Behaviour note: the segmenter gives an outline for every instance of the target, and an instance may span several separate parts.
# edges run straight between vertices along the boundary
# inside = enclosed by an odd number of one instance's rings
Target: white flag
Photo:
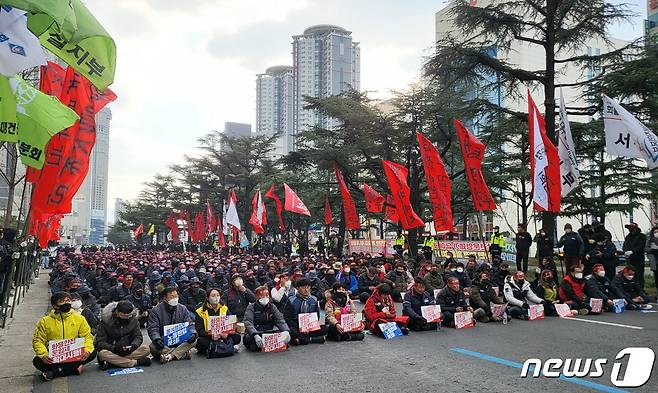
[[[256,218],[258,223],[262,226],[263,222],[263,217],[264,209],[265,207],[262,199],[262,195],[260,191],[258,191],[257,210],[257,216]]]
[[[545,145],[541,133],[539,121],[540,113],[531,100],[531,107],[529,112],[530,116],[530,138],[532,151],[531,160],[534,160],[534,172],[532,173],[533,195],[533,202],[546,211],[549,206],[548,184],[546,180],[546,169],[548,166],[548,159]]]
[[[606,150],[608,154],[618,156],[643,159],[646,163],[650,170],[658,167],[658,138],[652,131],[614,100],[603,94],[603,111],[606,142]]]
[[[27,28],[27,19],[26,12],[18,9],[4,5],[0,7],[0,74],[11,76],[21,72],[27,69],[46,64],[44,52],[37,37]]]
[[[559,120],[560,118],[558,138],[559,137],[558,153],[560,161],[561,195],[563,198],[565,196],[578,185],[579,171],[577,167],[577,159],[569,122],[565,106],[564,99],[561,88],[560,90]]]
[[[226,202],[224,200],[223,204],[222,219],[222,229],[224,234],[227,235],[229,234],[229,230],[227,222],[227,210],[228,210]]]
[[[239,218],[236,207],[235,202],[231,199],[229,203],[226,215],[226,220],[227,224],[231,225],[237,229],[237,230],[241,231],[241,227]]]

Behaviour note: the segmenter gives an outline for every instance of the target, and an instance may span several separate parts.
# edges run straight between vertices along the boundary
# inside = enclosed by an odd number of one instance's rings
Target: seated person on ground
[[[558,295],[559,288],[555,277],[553,271],[546,269],[539,274],[539,278],[537,283],[536,294],[539,298],[543,300],[544,308],[546,316],[556,316],[558,315],[554,305],[560,303]]]
[[[173,360],[190,359],[190,350],[195,346],[197,337],[198,336],[194,326],[194,322],[189,312],[185,306],[178,303],[179,296],[176,287],[166,287],[162,293],[163,297],[162,302],[152,308],[149,317],[147,328],[148,335],[151,339],[150,350],[155,359],[162,363],[166,363]],[[164,326],[188,322],[189,324],[188,328],[192,334],[187,340],[170,347],[165,344]]]
[[[585,290],[586,295],[591,298],[602,299],[602,310],[607,311],[612,311],[614,299],[625,299],[624,295],[619,290],[606,276],[605,268],[603,264],[595,264],[592,268],[592,275],[587,278]]]
[[[570,269],[570,273],[564,277],[563,281],[559,289],[559,296],[562,301],[563,302],[569,305],[572,310],[577,310],[579,314],[584,315],[588,314],[591,309],[589,305],[589,298],[585,292],[585,281],[583,277],[583,265],[572,265]]]
[[[455,327],[454,316],[455,312],[475,311],[468,304],[463,290],[460,286],[460,282],[458,278],[454,276],[448,276],[446,286],[438,294],[436,298],[436,304],[441,305],[442,321],[442,325],[450,327]]]
[[[221,355],[230,356],[238,351],[238,346],[241,341],[241,337],[238,333],[222,334],[214,338],[209,330],[210,326],[209,320],[211,316],[223,316],[230,315],[228,308],[221,300],[221,291],[216,288],[208,289],[206,299],[195,312],[195,328],[199,336],[196,345],[196,349],[200,355],[207,355],[209,347],[213,344],[214,356],[221,357]]]
[[[525,280],[525,274],[521,271],[517,271],[512,275],[507,276],[503,292],[505,298],[508,303],[508,314],[512,317],[525,320],[529,320],[528,310],[531,305],[535,305],[542,304],[542,300],[534,293],[530,287],[530,283]]]
[[[612,285],[616,287],[627,303],[626,306],[629,309],[639,309],[647,306],[650,300],[649,298],[635,278],[636,267],[629,265],[627,265],[617,274],[613,280]]]
[[[504,304],[503,297],[497,295],[494,289],[494,285],[491,280],[491,274],[486,270],[484,271],[480,271],[477,277],[472,282],[470,293],[470,303],[474,309],[474,318],[480,322],[501,321],[503,317],[493,317],[490,303],[499,304]]]
[[[423,277],[426,283],[427,291],[433,294],[434,290],[442,289],[445,285],[443,278],[443,276],[440,271],[440,267],[438,263],[431,263],[429,272]]]
[[[421,306],[435,305],[435,301],[432,295],[426,291],[426,286],[424,280],[420,277],[415,277],[413,288],[406,293],[403,300],[403,315],[409,317],[409,322],[407,326],[411,330],[417,331],[436,330],[437,326],[437,323],[429,323],[422,315]]]
[[[361,326],[357,331],[345,332],[341,324],[341,316],[344,314],[357,314],[357,309],[347,294],[347,292],[339,283],[335,283],[332,289],[326,292],[327,302],[325,306],[325,322],[327,326],[327,339],[335,341],[358,341],[364,339],[363,329],[366,327],[362,321]]]
[[[395,322],[400,328],[403,334],[407,335],[409,331],[406,326],[410,317],[402,316],[396,316],[395,304],[391,295],[391,289],[388,284],[383,283],[378,285],[373,294],[367,301],[364,307],[364,313],[368,328],[373,334],[384,337],[378,325],[382,323]]]
[[[257,302],[248,305],[245,313],[244,322],[246,331],[243,338],[244,345],[250,351],[259,351],[263,346],[262,334],[267,333],[282,332],[284,335],[284,340],[287,344],[290,340],[289,328],[282,314],[274,304],[270,300],[268,286],[262,286],[256,289],[256,294]]]
[[[124,300],[119,302],[112,302],[102,309],[101,320],[94,344],[98,352],[98,363],[100,368],[104,370],[111,367],[120,367],[151,366],[151,360],[148,356],[150,352],[148,346],[142,345],[143,338],[137,317],[139,310],[128,301]]]
[[[393,284],[391,288],[391,292],[392,298],[396,301],[402,301],[401,292],[407,292],[409,287],[413,283],[413,279],[411,275],[406,269],[404,263],[398,262],[395,267],[395,269],[391,271],[386,275],[386,279],[390,280]]]
[[[294,284],[296,290],[296,294],[289,298],[284,310],[284,317],[290,330],[292,345],[305,345],[310,343],[321,344],[325,343],[325,338],[327,331],[326,326],[320,324],[320,330],[304,333],[300,332],[299,327],[299,315],[305,313],[315,313],[320,321],[320,306],[317,298],[310,294],[311,284],[307,278],[299,278]]]

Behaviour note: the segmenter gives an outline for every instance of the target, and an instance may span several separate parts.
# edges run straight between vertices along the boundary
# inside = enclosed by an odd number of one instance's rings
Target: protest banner
[[[340,324],[342,328],[344,333],[353,332],[360,332],[362,325],[362,314],[358,313],[353,314],[341,314],[341,320]]]
[[[539,320],[544,319],[544,309],[543,305],[539,304],[541,305],[530,305],[528,311],[529,320]]]
[[[421,313],[423,318],[429,323],[437,323],[441,321],[441,309],[440,305],[428,305],[426,306],[421,306]]]
[[[187,340],[191,337],[189,322],[182,322],[184,323],[173,324],[164,326],[164,342],[167,347],[176,346],[183,342]]]
[[[225,334],[232,334],[236,333],[237,316],[233,315],[225,316],[210,316],[208,320],[209,326],[208,330],[213,340],[219,339],[220,335]]]
[[[387,322],[389,323],[384,323],[378,324],[379,327],[384,336],[385,339],[391,339],[397,337],[402,336],[403,334],[397,323],[393,322]]]
[[[141,368],[136,367],[132,367],[130,368],[117,368],[108,370],[107,373],[110,376],[125,375],[138,373],[142,373],[145,371]]]
[[[480,241],[462,241],[458,240],[452,241],[441,240],[434,243],[434,255],[437,257],[441,257],[445,258],[447,252],[451,252],[455,260],[467,260],[470,254],[474,254],[478,260],[487,260],[487,251],[484,244]]]
[[[299,333],[307,333],[320,330],[320,324],[317,313],[301,313],[298,315],[299,329]]]
[[[393,244],[393,240],[375,239],[370,240],[368,239],[350,239],[348,243],[349,251],[351,253],[362,253],[376,255],[381,254],[384,256],[389,256],[394,254]]]
[[[277,332],[275,333],[266,333],[262,335],[263,342],[263,346],[261,350],[263,352],[281,352],[287,350],[287,344],[283,341],[282,332]]]
[[[492,317],[495,318],[502,318],[505,311],[507,305],[505,304],[498,304],[490,303],[490,308],[492,313]]]
[[[467,312],[458,312],[454,314],[455,326],[456,329],[460,329],[473,327],[474,326],[473,315],[470,311],[465,311]]]
[[[593,298],[591,298],[590,301],[591,312],[594,313],[601,313],[602,311],[603,303],[603,299]]]
[[[624,299],[613,299],[613,309],[614,313],[621,313],[625,311],[625,307],[626,307]]]
[[[573,316],[573,312],[572,314],[569,304],[554,304],[554,306],[559,317],[564,318],[568,318]]]
[[[73,339],[51,340],[49,344],[48,356],[52,359],[53,363],[64,363],[80,361],[84,348],[85,338],[71,338]]]

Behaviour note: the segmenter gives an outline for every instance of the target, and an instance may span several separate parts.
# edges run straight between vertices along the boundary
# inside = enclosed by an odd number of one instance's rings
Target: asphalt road
[[[578,392],[596,391],[619,392],[610,382],[612,364],[617,353],[627,347],[649,347],[658,354],[658,313],[629,312],[579,317],[573,319],[618,324],[613,325],[562,319],[551,317],[541,321],[514,321],[509,324],[479,324],[472,329],[458,330],[444,328],[435,332],[412,333],[408,336],[386,340],[368,334],[362,343],[330,343],[290,348],[287,352],[270,354],[250,353],[244,350],[232,358],[208,360],[193,354],[192,360],[148,367],[143,373],[111,377],[90,364],[83,375],[42,383],[35,378],[34,393],[99,392],[109,393],[152,392],[164,393],[169,392],[287,392],[413,392],[436,391],[465,392],[538,392],[545,391]],[[521,378],[518,366],[529,358],[609,358],[603,377],[573,381],[555,378]],[[627,391],[658,392],[658,368],[654,364],[652,377],[643,387]]]

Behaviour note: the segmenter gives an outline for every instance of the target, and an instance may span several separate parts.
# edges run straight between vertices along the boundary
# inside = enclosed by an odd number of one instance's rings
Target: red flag
[[[326,226],[330,226],[332,222],[333,217],[331,209],[331,207],[328,194],[327,193],[325,201],[324,218],[324,222]]]
[[[264,233],[264,226],[266,223],[266,212],[263,200],[262,199],[262,195],[259,190],[256,194],[255,192],[252,202],[252,214],[249,223],[253,226],[254,230],[258,235]]]
[[[487,211],[496,209],[496,204],[484,179],[482,171],[482,163],[485,151],[485,145],[477,138],[458,120],[454,120],[454,124],[460,141],[461,149],[464,160],[466,176],[470,187],[474,207],[476,211]]]
[[[170,229],[172,236],[173,241],[177,242],[178,240],[178,229],[177,218],[175,213],[171,212],[165,222],[166,226]]]
[[[417,131],[417,137],[423,162],[425,177],[428,187],[430,199],[432,206],[434,225],[436,232],[452,231],[454,227],[451,205],[451,182],[439,153],[435,146],[421,133]]]
[[[410,189],[407,183],[408,169],[402,165],[392,161],[382,160],[382,162],[392,196],[396,206],[397,211],[402,227],[406,230],[418,227],[423,227],[424,223],[415,212],[410,202]]]
[[[400,221],[398,215],[397,210],[394,199],[393,198],[390,194],[386,194],[386,204],[385,217],[386,221],[392,222],[392,223],[396,224]]]
[[[279,228],[281,232],[285,232],[285,227],[284,222],[282,216],[283,205],[280,199],[276,194],[274,190],[275,190],[275,186],[273,183],[264,196],[267,198],[272,199],[275,203],[276,210],[279,222]]]
[[[218,234],[219,247],[223,248],[224,246],[225,248],[226,244],[224,232],[222,226],[222,222],[221,215],[218,220],[218,224],[217,228]]]
[[[546,133],[545,122],[539,110],[535,104],[528,89],[529,134],[531,170],[531,176],[533,188],[533,201],[535,210],[556,213],[560,213],[561,184],[560,171],[560,161],[557,149],[552,142]]]
[[[52,215],[40,225],[39,234],[38,233],[39,243],[40,248],[46,248],[50,240],[59,240],[60,238],[59,233],[60,223],[62,216],[60,215]]]
[[[65,214],[72,212],[72,200],[85,178],[89,167],[89,158],[96,140],[96,132],[95,115],[108,103],[116,99],[116,95],[109,89],[102,94],[82,76],[69,67],[60,99],[65,104],[69,106],[80,116],[80,120],[66,130],[62,131],[52,138],[48,145],[42,175],[35,186],[32,199],[32,209],[46,213]]]
[[[190,216],[188,211],[182,211],[180,214],[180,218],[183,222],[183,230],[185,239],[184,240],[185,242],[188,241],[191,236],[191,227]]]
[[[144,229],[143,224],[140,224],[133,232],[134,238],[137,239],[144,233]]]
[[[210,233],[214,232],[215,229],[217,224],[216,219],[214,214],[214,210],[209,201],[208,199],[207,201],[207,211],[206,215],[207,219],[207,225],[208,229],[207,232]]]
[[[201,241],[205,239],[207,234],[206,231],[204,216],[202,212],[198,212],[195,217],[194,227],[192,241],[196,243]]]
[[[334,163],[334,170],[341,192],[343,203],[343,210],[346,227],[349,230],[356,230],[360,229],[360,223],[355,204],[350,194],[346,184],[343,177],[341,169]]]
[[[366,206],[367,211],[371,213],[381,213],[383,209],[385,201],[384,197],[366,183],[364,181],[364,191]]]
[[[284,182],[285,202],[285,210],[307,216],[311,216],[309,211],[303,202],[291,188]]]

